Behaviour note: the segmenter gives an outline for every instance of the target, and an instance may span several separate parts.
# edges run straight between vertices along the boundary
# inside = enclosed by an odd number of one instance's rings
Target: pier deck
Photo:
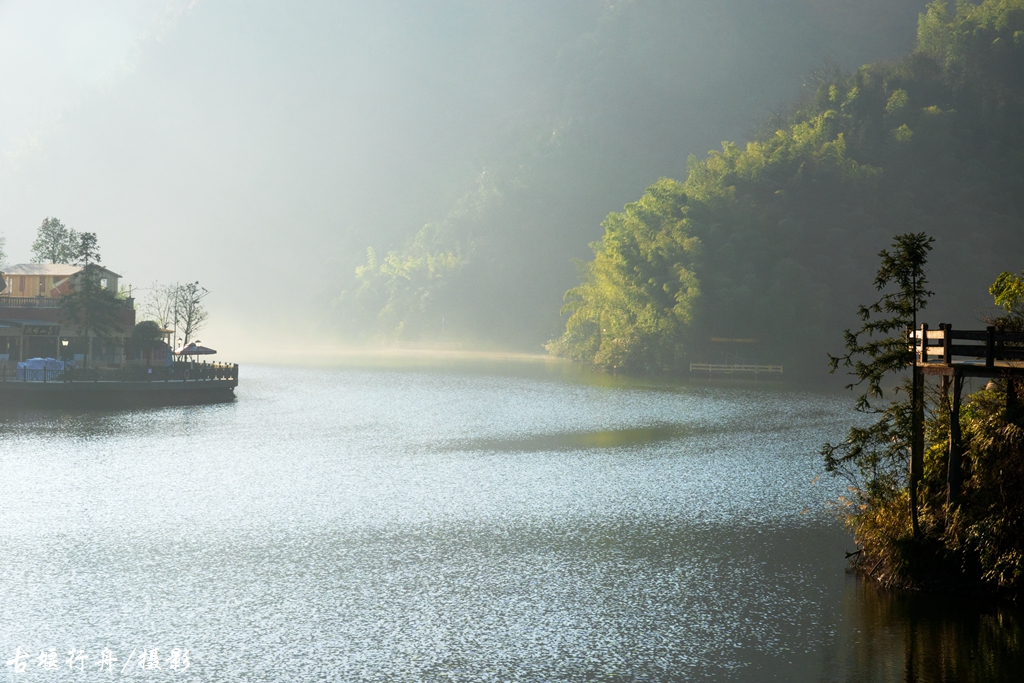
[[[960,423],[961,396],[964,379],[969,377],[1000,378],[1006,381],[1006,397],[1008,414],[1019,410],[1018,385],[1024,376],[1024,333],[999,331],[990,326],[983,330],[954,330],[950,324],[940,324],[938,330],[931,330],[927,324],[922,324],[920,330],[909,330],[910,349],[915,353],[914,373],[923,379],[924,375],[940,376],[943,408],[949,411],[950,434],[948,448],[947,477],[947,502],[953,507],[959,502],[962,477],[962,458],[964,446]],[[923,382],[915,381],[915,385],[921,393],[915,398],[911,468],[912,483],[919,479],[923,470],[924,424]]]
[[[131,407],[138,405],[174,405],[225,402],[234,400],[234,390],[238,383],[238,365],[217,363],[180,363],[170,367],[148,368],[142,367],[90,370],[69,368],[64,370],[37,370],[6,367],[0,370],[0,408],[36,407],[101,406]]]

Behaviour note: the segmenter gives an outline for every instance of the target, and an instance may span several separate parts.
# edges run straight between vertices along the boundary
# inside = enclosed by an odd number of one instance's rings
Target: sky
[[[724,139],[742,139],[762,112],[798,92],[804,73],[826,59],[848,66],[904,54],[912,46],[914,18],[924,2],[865,0],[787,0],[703,2],[695,0],[520,2],[476,0],[289,3],[233,0],[0,0],[0,226],[10,263],[28,262],[35,229],[50,215],[77,230],[98,233],[104,265],[123,275],[138,300],[152,282],[197,281],[211,291],[205,343],[244,355],[254,344],[313,339],[345,274],[368,246],[393,249],[425,223],[443,217],[479,174],[511,157],[524,142],[570,121],[599,120],[577,139],[595,162],[574,161],[573,172],[606,166],[599,202],[557,208],[549,231],[557,231],[567,213],[580,216],[577,226],[567,226],[558,248],[551,309],[556,312],[572,262],[600,232],[600,217],[634,198],[660,175],[682,173],[687,153],[702,155]],[[625,17],[631,29],[607,29]],[[594,46],[610,34],[621,39]]]

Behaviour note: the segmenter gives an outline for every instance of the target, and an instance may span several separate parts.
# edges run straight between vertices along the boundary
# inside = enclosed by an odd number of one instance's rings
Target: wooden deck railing
[[[939,330],[930,330],[927,324],[922,324],[921,329],[912,334],[910,349],[915,352],[917,365],[941,364],[952,365],[957,359],[984,360],[985,367],[992,368],[999,361],[1024,361],[1024,332],[1001,332],[990,326],[983,330],[954,330],[950,324],[940,324]]]
[[[61,308],[62,297],[46,297],[42,296],[34,297],[21,297],[0,295],[0,308],[38,308],[57,309]],[[129,309],[134,309],[134,298],[130,297],[118,300],[122,308]]]
[[[781,374],[783,371],[783,365],[735,364],[720,364],[698,363],[690,363],[690,372],[704,372],[722,374]]]
[[[38,382],[42,383],[91,382],[165,382],[170,381],[203,382],[214,380],[229,380],[238,383],[238,364],[222,363],[176,363],[170,366],[151,367],[133,366],[122,368],[67,368],[59,370],[41,369],[18,369],[16,363],[10,362],[0,366],[0,382]]]

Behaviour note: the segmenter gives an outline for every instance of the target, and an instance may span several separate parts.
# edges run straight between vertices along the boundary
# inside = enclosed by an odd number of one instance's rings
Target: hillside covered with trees
[[[581,265],[581,283],[565,295],[566,332],[548,345],[552,352],[607,369],[630,371],[680,371],[711,353],[711,337],[759,337],[762,357],[806,377],[823,373],[826,350],[835,347],[841,328],[850,327],[858,302],[867,299],[876,255],[895,234],[926,232],[936,239],[929,269],[935,294],[927,319],[962,325],[975,325],[984,292],[1001,271],[1019,271],[1024,238],[1024,0],[986,0],[980,4],[932,2],[919,19],[916,50],[900,61],[867,65],[848,75],[829,68],[817,71],[815,93],[798,102],[766,132],[744,146],[728,143],[704,159],[690,158],[685,179],[664,179],[651,186],[639,200],[606,217],[604,237],[592,245],[595,259]]]
[[[807,71],[827,59],[851,68],[868,61],[905,54],[913,48],[913,27],[927,0],[782,0],[772,3],[633,0],[614,4],[601,0],[575,0],[563,3],[525,3],[471,6],[504,9],[502,24],[522,27],[513,44],[531,46],[530,54],[513,56],[536,67],[520,78],[484,84],[466,83],[466,88],[509,90],[500,116],[474,122],[462,135],[486,131],[471,158],[443,156],[420,185],[434,189],[435,205],[423,222],[383,229],[364,221],[355,226],[344,248],[333,251],[331,328],[345,341],[460,342],[468,345],[538,352],[565,327],[559,311],[563,294],[579,280],[573,260],[589,257],[588,243],[600,237],[603,217],[634,198],[659,177],[684,177],[688,155],[717,147],[721,140],[753,135],[771,108],[808,89]],[[391,197],[397,206],[410,200],[396,174]],[[433,181],[447,177],[446,192],[438,193]],[[452,138],[453,150],[466,143]],[[522,19],[526,7],[536,10]]]

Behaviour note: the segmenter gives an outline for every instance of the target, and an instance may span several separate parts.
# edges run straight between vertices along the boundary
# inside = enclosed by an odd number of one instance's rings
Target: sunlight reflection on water
[[[655,680],[720,679],[727,680],[886,680],[903,665],[897,653],[864,669],[850,631],[852,578],[845,574],[842,550],[853,546],[824,505],[839,489],[824,478],[814,486],[820,442],[840,437],[850,419],[849,397],[761,388],[593,384],[537,372],[330,370],[258,367],[246,370],[235,404],[116,412],[2,413],[0,462],[7,487],[0,514],[4,573],[0,574],[0,645],[7,660],[17,648],[129,652],[135,647],[189,647],[194,665],[180,680]],[[82,679],[66,669],[25,674],[49,680]]]

